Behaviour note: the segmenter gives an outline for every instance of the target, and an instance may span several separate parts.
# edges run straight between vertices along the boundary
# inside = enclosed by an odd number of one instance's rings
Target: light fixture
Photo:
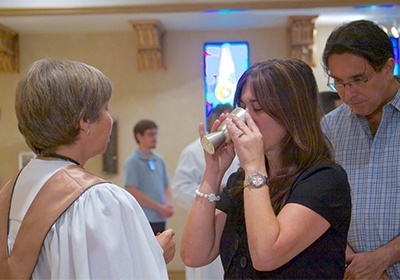
[[[399,33],[397,25],[397,21],[395,20],[393,20],[393,24],[390,30],[391,30],[391,33],[393,37],[398,38],[399,38]]]
[[[386,33],[388,33],[388,29],[382,24],[379,24],[379,27]]]
[[[382,20],[375,20],[375,23],[378,24],[381,29],[391,37],[393,37],[397,39],[400,37],[400,24],[397,24],[400,22],[400,18],[394,18],[396,19]]]

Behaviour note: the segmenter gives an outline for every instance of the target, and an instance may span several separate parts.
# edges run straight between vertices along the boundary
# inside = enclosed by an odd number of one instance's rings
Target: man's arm
[[[162,214],[164,218],[170,218],[172,217],[174,213],[174,209],[171,203],[172,203],[172,201],[171,188],[168,186],[166,186],[164,190],[165,199],[165,203],[163,206],[163,211],[160,213]]]
[[[389,279],[389,278],[385,271],[389,267],[395,263],[400,261],[400,235],[390,242],[374,251],[370,252],[362,253],[354,253],[350,246],[347,246],[346,253],[346,261],[348,264],[345,274],[345,279]]]
[[[171,205],[172,199],[171,188],[169,186],[165,186],[164,190],[165,202],[166,205]]]
[[[383,251],[380,253],[384,256],[386,256],[386,261],[387,267],[389,267],[395,263],[398,262],[400,262],[400,235],[393,239],[393,240],[377,250],[379,250]]]
[[[151,199],[139,190],[137,187],[133,186],[126,186],[126,190],[133,195],[141,206],[144,207],[153,209],[159,213],[165,218],[169,218],[173,215],[174,211],[172,206],[168,204],[166,204],[162,205]]]
[[[140,205],[147,208],[153,209],[158,212],[162,211],[161,210],[162,205],[151,199],[142,192],[135,186],[126,186],[126,190],[133,195]]]

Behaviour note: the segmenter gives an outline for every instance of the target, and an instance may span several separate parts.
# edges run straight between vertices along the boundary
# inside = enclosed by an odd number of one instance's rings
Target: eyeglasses
[[[155,137],[159,135],[158,131],[154,131],[148,132],[146,131],[143,135],[150,137]]]
[[[346,86],[357,90],[358,89],[363,89],[366,84],[381,67],[378,67],[372,74],[365,78],[363,77],[358,77],[354,79],[354,80],[347,83],[337,82],[333,77],[329,76],[328,75],[328,79],[327,86],[331,89],[335,91],[339,91],[344,90]],[[331,82],[331,79],[333,79],[333,82]]]

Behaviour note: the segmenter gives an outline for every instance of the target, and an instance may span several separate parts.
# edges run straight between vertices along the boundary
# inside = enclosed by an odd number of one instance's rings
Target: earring
[[[91,135],[90,134],[90,129],[88,129],[87,132],[87,136]]]

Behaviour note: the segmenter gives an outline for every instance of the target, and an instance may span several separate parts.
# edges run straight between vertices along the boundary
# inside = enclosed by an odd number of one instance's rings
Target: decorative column
[[[0,24],[0,73],[12,73],[19,72],[19,37],[17,33],[6,27]]]
[[[162,50],[163,38],[165,31],[159,20],[135,20],[130,22],[134,29],[136,35],[138,52],[138,70],[143,71],[153,69],[165,69],[163,58],[163,48]]]
[[[289,57],[293,58],[297,58],[304,61],[311,66],[316,66],[315,51],[315,39],[316,33],[315,26],[315,22],[318,16],[290,16],[289,19],[287,28],[289,51]]]

